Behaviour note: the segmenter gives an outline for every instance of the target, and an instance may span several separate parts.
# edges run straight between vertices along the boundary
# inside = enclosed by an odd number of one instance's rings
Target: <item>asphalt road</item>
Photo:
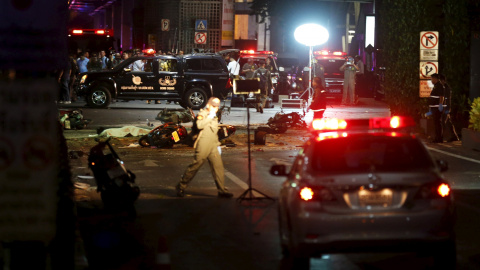
[[[289,265],[282,260],[278,240],[277,207],[276,199],[283,179],[269,175],[268,168],[275,163],[291,164],[297,149],[272,149],[256,146],[252,149],[252,186],[274,200],[262,200],[258,202],[236,200],[248,187],[247,153],[244,147],[225,149],[222,154],[226,170],[226,185],[235,195],[234,199],[219,199],[208,166],[202,168],[189,187],[185,198],[176,198],[174,188],[181,174],[191,160],[192,149],[179,147],[168,151],[145,148],[134,152],[121,148],[126,166],[135,172],[142,194],[136,205],[137,217],[133,219],[105,212],[94,189],[94,180],[76,180],[92,186],[86,197],[78,198],[80,227],[90,255],[90,267],[105,269],[123,269],[119,266],[135,265],[142,269],[152,269],[160,249],[165,245],[170,256],[172,269],[289,269]],[[446,177],[456,179],[458,188],[453,191],[457,203],[458,221],[456,228],[458,236],[458,269],[479,269],[480,235],[477,229],[480,224],[480,193],[478,188],[471,185],[471,171],[464,168],[478,166],[476,162],[469,162],[442,154],[434,154],[439,158],[447,160],[452,166]],[[312,269],[427,269],[431,263],[430,258],[407,253],[394,253],[388,254],[368,253],[364,254],[326,254],[320,259],[312,259]],[[74,173],[86,172],[79,163]],[[456,168],[456,162],[463,163],[462,167]],[[264,197],[257,193],[252,193],[258,197]]]
[[[208,165],[201,169],[187,190],[185,198],[176,198],[174,188],[181,175],[192,159],[193,150],[180,144],[169,150],[163,149],[128,147],[136,138],[124,139],[115,146],[126,166],[136,174],[142,193],[136,204],[136,217],[130,217],[122,213],[110,213],[105,210],[95,189],[95,181],[90,177],[86,162],[86,156],[71,160],[72,171],[78,188],[76,194],[78,209],[79,225],[91,269],[171,269],[231,269],[289,269],[288,263],[282,260],[278,238],[277,211],[277,195],[283,179],[271,176],[268,172],[270,166],[276,163],[291,164],[304,135],[301,131],[290,130],[283,136],[267,136],[267,144],[263,146],[252,146],[252,187],[275,200],[237,200],[249,188],[246,137],[239,132],[237,147],[225,148],[222,154],[226,170],[226,185],[235,195],[233,199],[218,199]],[[458,221],[456,227],[457,237],[458,269],[480,269],[479,219],[480,209],[480,153],[461,148],[461,141],[441,144],[427,144],[434,158],[447,160],[451,168],[444,174],[452,183],[457,207]],[[312,269],[427,269],[432,262],[430,258],[408,253],[394,253],[384,254],[372,253],[360,254],[326,254],[321,258],[312,259]],[[118,124],[111,122],[111,126],[122,126],[122,120],[139,127],[145,123],[143,113],[150,115],[156,113],[156,108],[141,108],[110,109],[98,110],[84,109],[85,115],[94,118],[91,128],[107,125],[110,121],[98,116],[111,115],[112,119],[120,119]],[[346,108],[331,106],[326,112],[331,115],[382,115],[388,112],[385,107],[365,106]],[[235,109],[226,119],[245,126],[245,108]],[[276,113],[277,109],[267,109],[263,115],[252,112],[252,124],[260,124]],[[86,140],[78,137],[88,137],[94,129],[81,132],[71,131],[64,132],[69,142]],[[252,193],[260,198],[264,195]]]

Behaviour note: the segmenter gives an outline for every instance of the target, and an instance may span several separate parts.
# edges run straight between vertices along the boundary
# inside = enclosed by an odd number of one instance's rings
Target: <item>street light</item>
[[[312,66],[313,46],[324,44],[329,39],[329,34],[327,30],[323,27],[319,25],[315,24],[305,24],[296,28],[294,35],[295,39],[300,43],[304,45],[309,46],[309,88],[307,89],[309,96],[308,98],[310,101],[312,88],[311,83],[312,83],[311,78]],[[301,95],[303,96],[305,92]]]

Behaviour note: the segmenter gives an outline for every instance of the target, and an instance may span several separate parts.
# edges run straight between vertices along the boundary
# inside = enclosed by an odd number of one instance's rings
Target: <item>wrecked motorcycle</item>
[[[269,128],[268,134],[269,133],[277,134],[286,132],[288,128],[305,128],[308,126],[304,120],[302,115],[297,112],[285,113],[281,111],[275,114],[274,116],[269,118],[267,124]]]
[[[110,137],[106,141],[98,141],[98,144],[91,148],[88,158],[89,167],[92,171],[97,185],[97,192],[100,192],[102,201],[105,207],[111,209],[127,209],[131,208],[141,192],[138,186],[134,185],[136,176],[131,171],[126,169],[123,162],[115,151],[110,143]]]
[[[189,146],[193,146],[199,132],[194,126],[189,134],[185,127],[179,124],[175,124],[170,122],[156,127],[147,134],[143,136],[139,139],[139,145],[143,147],[147,147],[154,146],[160,148],[172,148],[174,144],[185,144]],[[219,129],[217,134],[220,141],[225,139],[229,137],[235,133],[236,129],[234,126],[228,125],[219,125]]]
[[[179,124],[175,124],[172,122],[168,122],[153,129],[147,134],[143,136],[139,139],[139,145],[143,147],[147,147],[154,146],[160,148],[172,148],[175,143],[183,143],[187,140],[188,136],[188,132],[184,126]]]

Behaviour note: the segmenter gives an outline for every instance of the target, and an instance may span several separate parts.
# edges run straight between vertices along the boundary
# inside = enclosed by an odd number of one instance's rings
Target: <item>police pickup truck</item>
[[[209,97],[213,96],[221,98],[226,97],[231,88],[230,78],[225,61],[219,54],[212,54],[202,53],[177,56],[165,55],[156,56],[148,55],[136,56],[125,60],[117,65],[113,69],[96,72],[88,72],[79,74],[75,88],[78,96],[84,96],[88,106],[98,108],[108,107],[112,100],[161,100],[178,101],[181,106],[185,108],[199,109],[204,107]]]

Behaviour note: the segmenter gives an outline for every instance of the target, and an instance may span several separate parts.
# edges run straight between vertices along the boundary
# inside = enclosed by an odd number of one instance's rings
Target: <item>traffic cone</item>
[[[170,255],[169,251],[166,237],[162,236],[160,236],[158,240],[158,242],[155,259],[156,267],[155,269],[160,270],[167,270],[171,269]]]

